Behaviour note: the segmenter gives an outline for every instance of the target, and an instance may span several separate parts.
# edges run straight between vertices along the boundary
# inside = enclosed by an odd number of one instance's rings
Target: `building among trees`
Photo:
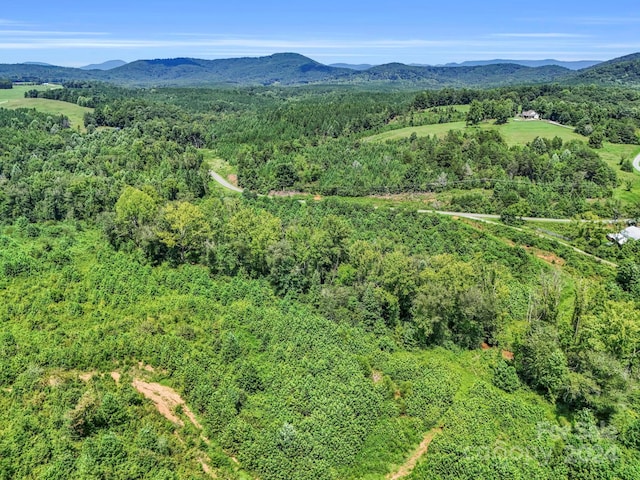
[[[521,117],[526,120],[539,120],[540,116],[536,111],[532,110],[526,110],[528,111],[524,111],[521,113]]]
[[[625,244],[630,240],[640,240],[640,227],[634,226],[629,226],[620,232],[616,233],[608,234],[607,237],[610,241],[615,242],[620,246]]]

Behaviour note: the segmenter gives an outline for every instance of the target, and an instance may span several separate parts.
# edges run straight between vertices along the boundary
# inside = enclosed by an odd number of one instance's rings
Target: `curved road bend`
[[[236,192],[241,193],[243,192],[243,189],[234,185],[229,182],[223,177],[217,173],[211,170],[209,172],[210,175],[213,179],[224,187],[228,189]]]
[[[633,161],[633,167],[638,171],[640,171],[640,152],[635,158]]]

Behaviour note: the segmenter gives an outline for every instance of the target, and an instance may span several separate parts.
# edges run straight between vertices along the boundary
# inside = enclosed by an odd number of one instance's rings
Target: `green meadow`
[[[44,113],[55,115],[63,115],[67,116],[73,129],[79,128],[84,132],[84,114],[93,111],[93,109],[76,105],[71,103],[41,98],[25,98],[24,93],[32,89],[43,90],[48,90],[62,88],[57,85],[31,85],[17,84],[12,89],[0,90],[0,108],[14,109],[23,108],[32,108]]]
[[[410,137],[414,133],[419,136],[435,135],[439,137],[445,136],[450,130],[487,129],[497,129],[509,145],[521,144],[532,141],[537,137],[550,138],[557,136],[565,141],[576,140],[586,140],[583,136],[575,133],[573,129],[542,121],[527,121],[511,120],[505,125],[495,125],[493,121],[481,123],[478,127],[467,127],[464,121],[408,127],[381,133],[364,139],[371,142],[382,142],[390,140],[397,140]]]
[[[622,171],[620,167],[621,159],[632,161],[636,156],[640,154],[640,145],[616,144],[605,142],[602,149],[597,150],[602,159],[606,161],[609,166],[616,171],[620,184],[614,191],[614,198],[623,202],[633,204],[640,202],[640,175],[638,171],[634,170],[630,172]]]

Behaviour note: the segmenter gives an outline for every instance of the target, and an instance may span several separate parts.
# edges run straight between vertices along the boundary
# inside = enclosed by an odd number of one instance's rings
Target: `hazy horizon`
[[[279,52],[296,52],[323,63],[378,64],[393,62],[428,64],[439,64],[500,58],[523,60],[555,59],[561,61],[605,60],[640,51],[640,37],[636,34],[640,23],[640,8],[635,2],[623,1],[616,4],[582,5],[578,12],[574,6],[545,0],[532,4],[498,1],[479,4],[467,1],[450,4],[431,5],[411,0],[393,8],[379,0],[365,3],[329,0],[321,4],[296,4],[280,1],[268,3],[249,1],[230,4],[205,4],[192,0],[185,0],[178,5],[162,0],[149,4],[121,1],[79,6],[66,0],[54,3],[36,1],[27,9],[14,3],[5,5],[0,16],[0,63],[44,62],[56,65],[77,67],[117,59],[129,62],[140,59],[191,57],[207,59],[263,56]]]

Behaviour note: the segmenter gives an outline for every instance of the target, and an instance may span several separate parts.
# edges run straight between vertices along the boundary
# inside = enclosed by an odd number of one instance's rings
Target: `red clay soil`
[[[185,425],[182,421],[174,412],[178,406],[182,406],[182,411],[189,419],[193,425],[202,430],[202,427],[197,420],[189,408],[179,394],[169,387],[156,383],[150,383],[144,382],[139,379],[135,379],[132,383],[134,388],[155,404],[158,411],[167,419],[179,425]]]

